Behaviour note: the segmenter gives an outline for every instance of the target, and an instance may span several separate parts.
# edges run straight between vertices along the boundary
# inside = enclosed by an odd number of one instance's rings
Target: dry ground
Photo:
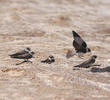
[[[0,100],[110,100],[110,0],[0,0],[0,61]],[[67,50],[72,49],[74,50],[72,46],[72,30],[76,31],[82,36],[84,40],[86,40],[88,45],[92,50],[91,55],[96,54],[98,57],[96,64],[101,64],[101,66],[95,66],[88,69],[72,70],[73,66],[82,62],[91,56],[86,54],[84,59],[80,59],[76,56],[73,57],[67,60],[65,57]],[[12,53],[25,48],[26,47],[31,47],[32,50],[36,52],[34,60],[32,59],[33,63],[26,63],[16,66],[15,64],[22,61],[21,60],[11,59],[8,55]],[[51,54],[55,56],[56,62],[50,65],[46,64],[41,64],[40,61]]]

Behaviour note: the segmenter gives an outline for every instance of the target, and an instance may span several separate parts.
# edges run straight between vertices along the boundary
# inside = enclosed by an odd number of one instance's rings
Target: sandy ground
[[[0,100],[110,100],[110,0],[0,0],[0,53],[1,51],[0,58]],[[72,44],[73,39],[71,30],[77,31],[83,38],[87,43],[89,48],[91,48],[92,52],[90,55],[85,55],[84,59],[80,59],[76,56],[73,57],[67,60],[65,56],[67,51],[73,49]],[[32,51],[36,51],[35,58],[31,59],[32,63],[25,63],[17,66],[16,64],[23,60],[11,59],[8,55],[16,52],[25,48],[26,47],[31,47]],[[96,54],[98,57],[95,64],[101,64],[101,66],[96,66],[86,69],[72,70],[73,66],[78,64],[84,61],[94,54]],[[50,55],[54,55],[56,61],[52,64],[46,64],[40,63],[41,60],[46,58]]]

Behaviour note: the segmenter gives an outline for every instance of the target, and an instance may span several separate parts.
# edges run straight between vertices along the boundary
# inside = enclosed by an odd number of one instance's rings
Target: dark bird
[[[79,34],[74,31],[72,31],[74,39],[73,42],[73,47],[74,47],[76,52],[78,55],[79,57],[81,53],[84,53],[91,52],[90,48],[88,48],[86,42],[78,35]]]
[[[88,68],[93,64],[95,63],[97,56],[95,55],[93,55],[90,59],[78,65],[74,66],[75,67],[84,68]]]
[[[50,55],[46,60],[42,60],[41,63],[46,63],[50,64],[54,62],[55,62],[54,56]]]
[[[17,59],[24,59],[24,61],[18,64],[15,65],[17,65],[21,64],[25,62],[29,62],[33,63],[32,62],[28,60],[35,57],[32,56],[36,53],[32,52],[30,52],[31,49],[30,48],[26,48],[26,49],[11,55],[8,55],[12,58]]]
[[[17,56],[22,55],[26,53],[28,53],[32,50],[28,47],[27,48],[23,50],[13,54],[9,55],[12,59],[14,57]]]

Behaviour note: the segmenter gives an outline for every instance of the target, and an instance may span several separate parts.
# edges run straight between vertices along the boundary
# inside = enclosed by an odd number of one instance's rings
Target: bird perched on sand
[[[41,63],[46,63],[50,64],[54,62],[55,62],[54,56],[50,55],[47,59],[41,61]]]
[[[84,53],[91,52],[90,48],[88,48],[86,42],[78,35],[79,34],[74,31],[72,31],[73,36],[74,38],[73,42],[73,46],[75,49],[75,50],[79,57],[80,57],[80,54]]]
[[[78,65],[74,66],[75,67],[84,68],[88,68],[93,64],[95,63],[97,56],[95,55],[93,55],[90,59]]]
[[[24,59],[23,63],[24,62],[30,62],[32,61],[27,60],[33,58],[33,56],[35,53],[34,52],[30,52],[31,49],[29,48],[27,48],[14,54],[8,55],[12,58],[19,59]]]

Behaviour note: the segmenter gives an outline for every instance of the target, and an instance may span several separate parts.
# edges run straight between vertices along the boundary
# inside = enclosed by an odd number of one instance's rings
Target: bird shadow
[[[19,63],[16,63],[16,65],[18,65],[28,62],[33,63],[30,61],[23,61]]]
[[[98,73],[106,72],[110,72],[110,66],[108,66],[104,68],[97,68],[95,67],[91,69],[91,72],[95,73],[100,72]]]

